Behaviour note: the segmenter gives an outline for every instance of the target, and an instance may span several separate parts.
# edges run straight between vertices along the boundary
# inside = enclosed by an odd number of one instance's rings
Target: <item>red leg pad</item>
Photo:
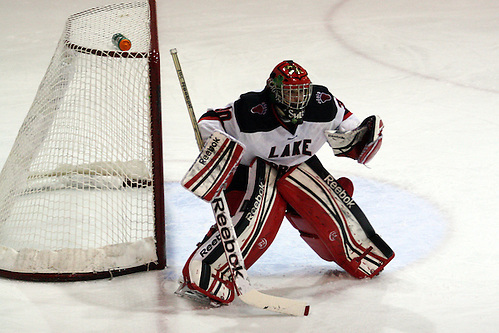
[[[299,230],[301,238],[324,260],[329,261],[333,261],[334,259],[328,249],[320,239],[315,230],[311,226],[309,222],[308,222],[299,215],[293,212],[287,212],[286,217],[295,228]]]
[[[393,257],[393,252],[385,242],[377,235],[365,216],[350,196],[353,188],[350,181],[343,179],[342,184],[317,166],[305,164],[289,172],[278,181],[278,191],[295,212],[290,212],[287,216],[295,228],[299,230],[303,238],[318,254],[322,258],[329,261],[333,260],[348,273],[357,278],[373,277],[378,274]]]

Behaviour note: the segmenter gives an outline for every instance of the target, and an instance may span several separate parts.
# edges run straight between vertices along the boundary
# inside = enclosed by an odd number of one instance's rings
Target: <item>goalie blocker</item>
[[[205,143],[200,153],[187,173],[181,181],[181,185],[205,201],[211,202],[224,186],[229,183],[235,169],[238,165],[240,161],[245,148],[241,143],[227,134],[216,130],[208,139]]]

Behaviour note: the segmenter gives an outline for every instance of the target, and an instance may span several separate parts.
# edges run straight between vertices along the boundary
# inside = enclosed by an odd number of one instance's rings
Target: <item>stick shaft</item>
[[[218,230],[222,238],[222,242],[228,265],[230,271],[234,282],[237,294],[240,295],[245,293],[251,289],[249,279],[240,247],[237,239],[237,235],[234,228],[226,199],[222,191],[212,200],[211,204]],[[187,107],[198,146],[201,151],[203,143],[199,128],[183,74],[176,49],[172,49],[170,52],[172,56]]]
[[[197,121],[189,94],[185,80],[176,49],[171,49],[170,52],[172,56],[178,78],[183,94],[191,122],[195,135],[196,140],[199,150],[201,150],[203,146],[203,142],[201,134],[198,126]]]

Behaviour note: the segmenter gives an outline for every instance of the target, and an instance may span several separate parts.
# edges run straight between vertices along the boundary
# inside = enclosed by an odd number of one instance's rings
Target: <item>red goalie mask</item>
[[[273,69],[267,82],[267,85],[270,89],[273,100],[277,107],[278,114],[284,122],[290,122],[294,124],[299,124],[303,122],[304,110],[310,100],[311,92],[311,82],[305,69],[301,66],[291,60],[287,60],[280,63]]]

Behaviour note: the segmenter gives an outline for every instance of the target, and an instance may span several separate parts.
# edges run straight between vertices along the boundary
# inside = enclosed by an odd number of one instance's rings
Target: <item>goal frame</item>
[[[58,282],[92,280],[114,277],[137,272],[153,270],[162,270],[167,266],[166,251],[165,216],[164,189],[163,164],[162,131],[161,102],[160,59],[157,23],[156,0],[147,0],[150,14],[150,30],[151,46],[149,52],[142,53],[121,51],[105,52],[95,49],[84,48],[76,45],[67,44],[68,47],[81,52],[98,56],[119,57],[147,57],[149,66],[149,86],[151,130],[150,134],[152,150],[152,164],[154,216],[154,232],[156,247],[157,261],[129,268],[119,268],[96,272],[85,272],[65,273],[17,272],[0,269],[0,277],[20,280],[46,282]]]

